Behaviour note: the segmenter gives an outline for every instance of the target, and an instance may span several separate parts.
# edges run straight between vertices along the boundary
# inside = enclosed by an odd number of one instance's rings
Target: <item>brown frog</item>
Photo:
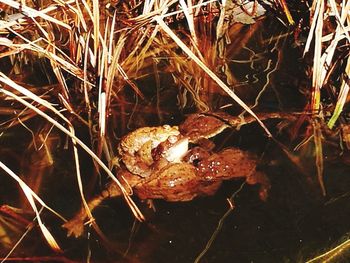
[[[167,151],[162,152],[164,158],[171,162],[176,162],[180,161],[179,158],[187,152],[187,144],[185,139],[180,142],[181,135],[177,126],[164,125],[157,127],[142,127],[124,136],[118,146],[118,152],[121,159],[127,170],[133,174],[138,175],[141,177],[148,177],[153,171],[155,162],[151,152],[161,144],[167,146]],[[178,150],[175,152],[170,150],[170,148]]]
[[[188,150],[189,143],[202,145],[201,140],[210,138],[220,133],[230,125],[218,117],[198,114],[193,114],[188,117],[182,125],[173,127],[167,126],[141,128],[125,136],[118,147],[120,156],[125,167],[120,169],[117,176],[124,186],[131,188],[140,199],[163,199],[169,201],[188,201],[198,196],[214,194],[219,187],[222,181],[237,178],[246,178],[247,184],[261,184],[260,193],[261,199],[265,200],[270,186],[268,180],[265,175],[256,171],[256,157],[249,153],[236,148],[228,148],[216,153],[212,153],[212,147],[207,148],[200,146],[195,146]],[[87,216],[84,207],[72,220],[63,225],[68,229],[68,235],[80,236],[83,231],[83,224]],[[92,210],[106,198],[119,196],[123,193],[116,184],[112,183],[101,194],[89,202],[89,208]]]
[[[228,180],[236,178],[246,178],[247,184],[261,184],[260,195],[261,199],[266,200],[268,190],[270,187],[267,177],[262,173],[255,171],[257,162],[255,157],[249,153],[236,148],[228,148],[219,152],[208,155],[208,152],[195,157],[196,158],[193,162],[171,163],[158,171],[149,178],[140,182],[133,186],[136,194],[140,199],[163,199],[169,201],[188,201],[198,196],[211,195],[215,193],[223,180]],[[187,159],[191,160],[192,156]],[[194,154],[191,151],[190,155]]]

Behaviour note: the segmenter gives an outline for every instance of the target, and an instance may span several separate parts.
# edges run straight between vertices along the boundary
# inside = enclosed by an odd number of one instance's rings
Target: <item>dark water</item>
[[[325,162],[324,179],[327,195],[323,197],[316,177],[313,153],[314,147],[308,144],[298,153],[303,167],[297,167],[281,150],[275,143],[268,139],[258,124],[250,124],[237,131],[225,132],[228,138],[224,146],[235,146],[255,153],[261,160],[259,169],[267,175],[271,182],[271,190],[266,202],[259,200],[257,186],[245,185],[234,199],[235,208],[226,218],[211,245],[199,262],[303,262],[327,249],[335,246],[346,239],[349,232],[350,196],[350,185],[348,153],[340,151],[337,145],[325,143]],[[63,223],[47,211],[43,212],[43,218],[64,251],[63,255],[55,255],[46,245],[37,226],[32,229],[13,253],[14,257],[27,257],[56,256],[49,261],[62,261],[66,259],[81,262],[91,256],[91,262],[193,262],[203,250],[215,231],[220,220],[229,208],[227,199],[242,186],[243,179],[224,183],[215,196],[198,198],[190,202],[171,203],[160,200],[154,201],[156,212],[149,208],[147,204],[134,198],[146,217],[146,222],[136,222],[123,199],[109,199],[94,211],[97,222],[109,242],[103,240],[87,227],[85,235],[79,239],[67,238],[65,231],[59,226]],[[308,82],[305,73],[307,66],[301,62],[301,49],[294,45],[293,35],[274,22],[267,20],[255,31],[254,26],[246,26],[240,29],[253,36],[237,53],[231,45],[226,48],[233,53],[227,62],[229,69],[235,73],[236,81],[233,88],[248,104],[253,105],[255,96],[266,86],[256,107],[256,111],[284,111],[293,112],[302,111],[307,99]],[[29,148],[31,137],[25,128],[19,126],[15,129],[8,129],[0,139],[0,159],[27,180],[35,181],[37,175],[42,179],[39,195],[52,207],[68,218],[79,209],[80,199],[78,194],[71,148],[65,148],[66,138],[54,130],[53,151],[54,164],[50,167],[40,162],[42,153]],[[178,91],[165,74],[160,76],[160,86],[168,86],[159,90],[145,89],[146,100],[134,105],[135,99],[132,94],[125,94],[132,106],[126,110],[130,129],[145,125],[158,125],[162,123],[177,124],[183,120],[185,114],[194,110],[193,104],[179,106],[176,98]],[[1,171],[1,203],[21,208],[25,211],[31,211],[15,182]],[[292,139],[290,132],[296,124],[287,122],[283,129],[280,120],[270,120],[265,123],[275,137],[291,149],[301,142],[303,135]],[[241,111],[230,98],[214,92],[210,96],[213,110],[224,106],[228,112],[237,113]],[[86,182],[91,182],[94,168],[88,157],[81,153],[81,168]],[[1,220],[1,225],[14,243],[25,230],[24,224],[16,226],[17,232],[12,230]],[[86,185],[88,194],[100,191],[105,182],[102,178],[100,185],[98,180]],[[40,118],[35,118],[28,123],[31,128],[44,126]],[[115,144],[125,131],[115,127]],[[10,248],[2,242],[1,256],[6,255]],[[333,262],[346,262],[348,254],[347,250],[342,257]],[[138,81],[139,85],[152,83],[153,78]],[[117,104],[114,118],[120,117]],[[33,218],[32,214],[24,214],[24,218]],[[12,217],[2,213],[4,219]],[[271,31],[278,32],[271,37]],[[82,130],[80,136],[87,136]],[[162,99],[158,104],[157,97]]]

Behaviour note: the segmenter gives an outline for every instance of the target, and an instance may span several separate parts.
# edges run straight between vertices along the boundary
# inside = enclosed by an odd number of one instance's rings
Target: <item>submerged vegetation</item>
[[[233,231],[224,225],[234,213],[244,215],[245,209],[235,207],[246,205],[254,210],[258,208],[272,218],[274,209],[281,209],[283,199],[289,200],[288,209],[306,209],[296,204],[295,189],[302,189],[305,205],[324,206],[330,222],[336,222],[334,208],[348,212],[348,205],[342,205],[349,197],[348,159],[350,147],[348,103],[350,65],[348,53],[350,37],[348,28],[350,1],[228,1],[153,1],[149,0],[121,1],[50,0],[28,1],[2,0],[0,4],[0,164],[1,171],[0,248],[2,260],[75,262],[84,260],[98,262],[128,261],[153,262],[163,257],[176,261],[200,261],[208,254],[208,262],[234,257],[242,234],[228,248],[214,244],[220,233]],[[221,148],[231,146],[242,147],[260,156],[264,171],[271,181],[271,203],[247,198],[242,190],[246,185],[226,185],[219,199],[196,201],[181,207],[160,202],[152,211],[131,194],[130,188],[115,175],[119,165],[117,146],[121,138],[136,128],[168,124],[179,125],[190,112],[224,112],[243,122],[231,124],[236,129],[216,139]],[[279,255],[281,261],[335,262],[340,258],[349,257],[348,228],[342,227],[325,242],[312,240],[305,246],[292,245],[292,240],[280,240],[285,245]],[[113,211],[90,211],[88,201],[111,180],[120,188],[123,199]],[[180,256],[179,247],[158,252],[156,247],[169,237],[175,240],[187,239],[186,235],[200,215],[206,216],[205,225],[197,228],[201,237],[194,237],[194,246]],[[85,236],[78,239],[66,237],[66,231],[61,226],[79,210],[81,202],[86,209],[88,230]],[[253,251],[250,255],[237,256],[238,260],[264,261],[273,258]],[[166,231],[177,231],[167,226],[179,220],[184,224],[182,236],[176,238]],[[200,202],[218,202],[219,208],[203,212],[206,205]],[[169,221],[165,220],[170,210],[184,211]],[[276,241],[262,248],[273,256]],[[297,176],[283,177],[285,168]],[[313,220],[324,210],[314,208]],[[161,220],[148,223],[148,218],[158,216]],[[265,236],[273,238],[273,228]],[[339,220],[349,220],[343,215],[339,215]],[[297,222],[306,214],[294,217]],[[282,212],[276,216],[288,217]]]

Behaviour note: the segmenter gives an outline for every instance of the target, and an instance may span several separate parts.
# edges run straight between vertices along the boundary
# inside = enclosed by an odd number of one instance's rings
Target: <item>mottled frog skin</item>
[[[123,137],[118,147],[118,152],[121,159],[127,169],[132,173],[139,176],[144,177],[148,177],[153,171],[154,162],[152,154],[152,151],[160,145],[165,143],[170,146],[177,143],[181,136],[177,126],[172,127],[168,125],[156,127],[143,127],[136,130],[130,133]],[[183,153],[187,152],[187,148],[183,149]],[[171,159],[170,155],[168,158]]]
[[[236,178],[246,178],[247,184],[261,184],[260,197],[265,200],[267,197],[267,192],[269,188],[269,184],[265,175],[255,170],[256,166],[256,158],[249,153],[236,148],[229,148],[217,153],[212,154],[208,156],[206,151],[203,155],[192,157],[187,157],[188,160],[193,160],[193,162],[173,163],[169,164],[158,171],[146,180],[143,180],[134,186],[135,194],[142,199],[163,199],[169,201],[188,201],[198,196],[209,195],[213,195],[217,190],[223,180],[228,180]]]
[[[265,200],[270,186],[267,177],[262,173],[256,171],[257,159],[253,154],[233,147],[227,148],[218,152],[213,152],[213,147],[203,147],[202,140],[206,140],[217,135],[230,126],[227,122],[216,116],[197,114],[192,114],[179,126],[143,127],[132,132],[123,137],[118,147],[118,151],[122,164],[116,176],[127,189],[131,189],[141,199],[163,199],[169,201],[188,201],[198,196],[213,195],[221,185],[222,181],[240,178],[244,178],[248,184],[260,184],[260,198]],[[63,226],[68,229],[68,235],[80,236],[83,231],[83,224],[87,217],[85,210],[84,208],[71,220]],[[120,188],[114,183],[110,183],[106,190],[89,202],[88,207],[92,210],[105,199],[122,195]]]

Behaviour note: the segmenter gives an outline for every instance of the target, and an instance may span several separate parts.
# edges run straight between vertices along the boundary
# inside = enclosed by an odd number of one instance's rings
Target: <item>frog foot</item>
[[[76,238],[80,237],[83,234],[84,230],[84,222],[85,220],[78,216],[75,216],[74,218],[68,221],[64,224],[61,226],[67,230],[67,235],[68,237],[72,236]]]

